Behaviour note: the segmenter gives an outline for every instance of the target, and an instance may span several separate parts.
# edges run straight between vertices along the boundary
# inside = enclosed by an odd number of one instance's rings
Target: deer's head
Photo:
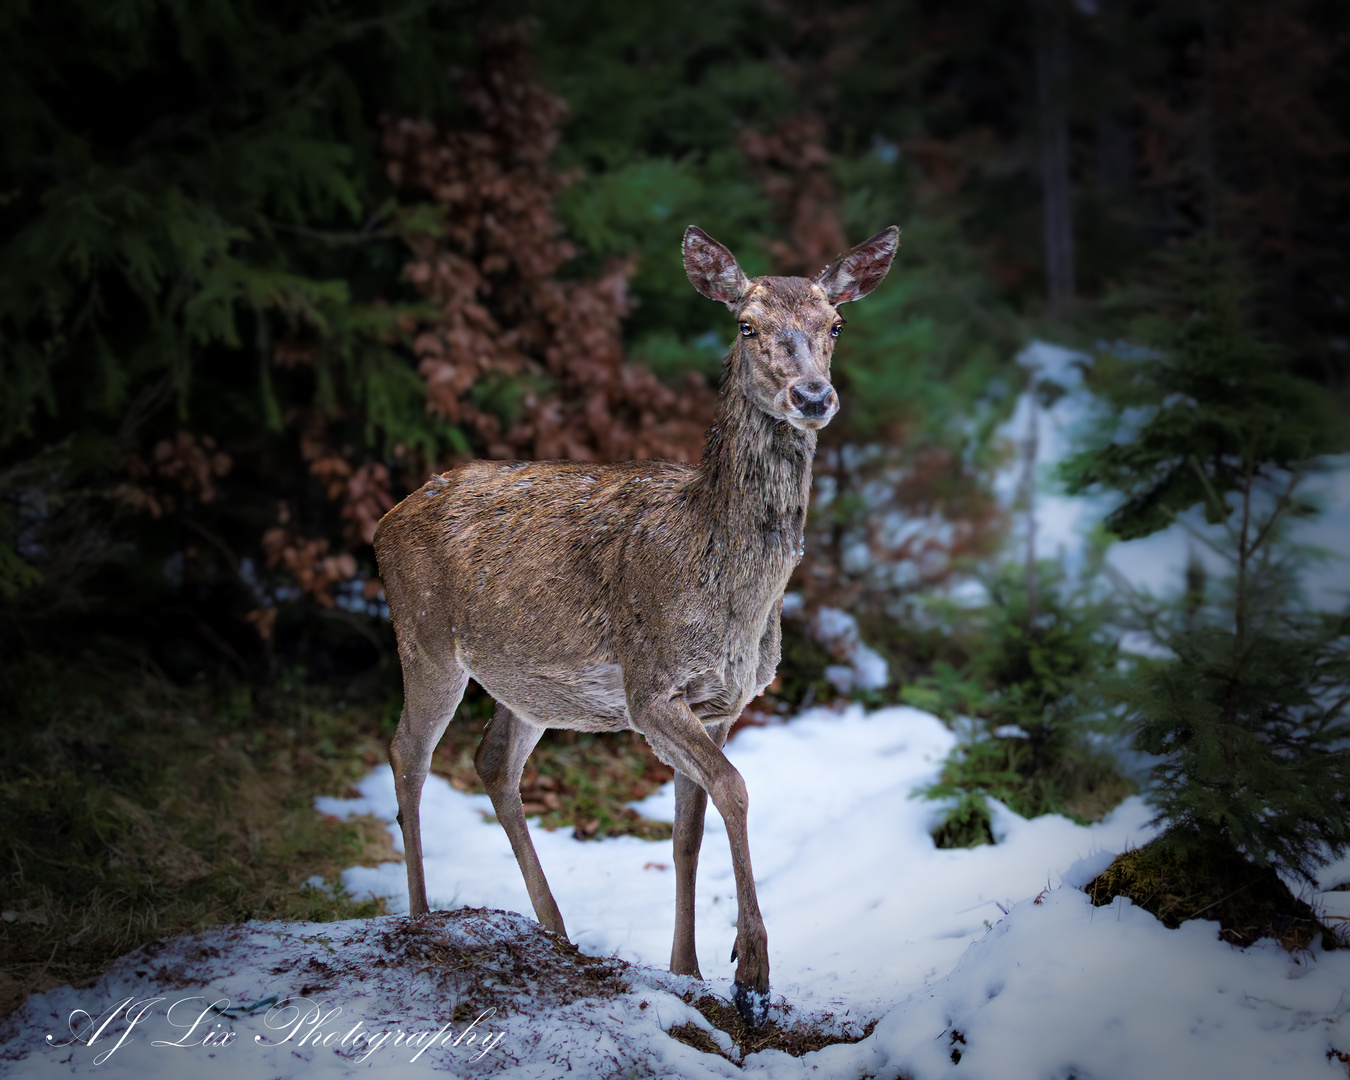
[[[823,428],[838,410],[839,400],[829,378],[834,343],[845,323],[837,308],[870,293],[886,276],[898,245],[899,228],[892,226],[840,256],[815,278],[783,277],[747,278],[729,250],[692,225],[685,233],[683,244],[685,268],[691,282],[703,296],[723,302],[737,318],[739,338],[731,357],[733,379],[739,379],[739,390],[762,411],[803,431]]]

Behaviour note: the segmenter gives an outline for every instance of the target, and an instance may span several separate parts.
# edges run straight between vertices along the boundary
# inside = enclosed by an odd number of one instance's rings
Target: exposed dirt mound
[[[312,948],[271,967],[272,975],[288,975],[302,997],[314,997],[359,983],[391,984],[423,976],[431,981],[426,990],[450,1004],[456,1021],[494,1009],[499,1017],[569,1004],[584,998],[611,998],[632,989],[626,962],[615,958],[596,958],[581,953],[574,945],[521,916],[509,912],[480,908],[462,908],[423,915],[379,920],[349,932],[338,949],[322,933],[304,939]]]
[[[777,1021],[770,1021],[755,1029],[748,1028],[732,1004],[716,996],[687,994],[684,999],[715,1028],[730,1037],[731,1048],[724,1046],[706,1030],[691,1021],[667,1029],[669,1036],[704,1053],[717,1054],[738,1065],[746,1056],[767,1049],[780,1050],[796,1058],[831,1045],[857,1043],[871,1034],[877,1022],[874,1018],[864,1026],[854,1021],[840,1021],[832,1017],[819,1017],[785,1026]]]
[[[446,994],[455,996],[457,1019],[460,1012],[476,1014],[488,1008],[496,1008],[499,1014],[509,1014],[525,1003],[563,1005],[584,998],[603,998],[625,993],[632,987],[625,960],[587,956],[565,939],[530,923],[523,934],[517,924],[527,922],[517,915],[486,909],[463,908],[394,921],[392,927],[378,936],[384,955],[371,961],[373,969],[402,968],[428,975]],[[508,921],[516,936],[505,936]]]

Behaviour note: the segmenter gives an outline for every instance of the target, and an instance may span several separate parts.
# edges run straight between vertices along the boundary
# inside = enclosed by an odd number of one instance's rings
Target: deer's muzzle
[[[788,419],[801,422],[801,426],[815,428],[824,427],[838,410],[839,406],[837,394],[829,383],[819,378],[801,380],[790,388],[788,396],[793,412]]]

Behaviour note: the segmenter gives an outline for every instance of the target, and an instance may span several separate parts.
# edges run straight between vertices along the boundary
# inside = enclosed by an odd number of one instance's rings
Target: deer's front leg
[[[695,781],[680,771],[675,775],[675,794],[676,800],[673,843],[676,878],[676,907],[675,930],[670,969],[674,973],[702,978],[697,959],[695,924],[695,906],[697,867],[704,831],[707,792]],[[719,748],[723,745],[730,728],[730,723],[707,728],[709,736]]]
[[[704,830],[707,793],[698,783],[678,770],[675,775],[675,818],[673,832],[673,847],[676,876],[676,899],[675,928],[670,967],[671,973],[702,978],[698,963],[695,942],[695,900],[697,865]]]
[[[769,987],[767,937],[756,896],[746,828],[748,797],[743,779],[686,704],[682,701],[653,698],[635,701],[630,694],[630,716],[658,756],[706,791],[724,820],[729,837],[737,894],[738,912],[737,935],[733,958],[738,959],[733,998],[738,1010],[749,1026],[758,1026],[766,1019]],[[676,950],[681,946],[679,901],[685,896],[680,878],[677,847],[677,915]],[[688,875],[689,921],[692,927],[693,874]],[[690,956],[693,944],[692,929],[689,935]]]

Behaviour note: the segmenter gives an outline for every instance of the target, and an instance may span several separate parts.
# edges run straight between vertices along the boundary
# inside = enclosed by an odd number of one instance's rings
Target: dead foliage
[[[354,466],[351,447],[338,449],[329,444],[326,435],[326,422],[322,414],[316,411],[307,414],[298,422],[300,455],[308,465],[309,471],[322,485],[328,498],[341,503],[341,517],[344,523],[344,539],[353,546],[371,544],[380,518],[396,503],[391,491],[391,473],[383,463],[369,461]]]
[[[379,519],[394,505],[390,470],[382,463],[369,461],[353,465],[351,448],[335,449],[327,440],[325,418],[314,411],[302,417],[290,417],[297,425],[300,455],[330,500],[340,503],[344,542],[353,548],[371,543]],[[290,506],[284,501],[278,504],[277,523],[263,534],[260,544],[268,569],[282,569],[300,592],[322,608],[334,608],[334,587],[358,576],[358,562],[350,550],[332,550],[329,539],[305,535],[293,524]],[[275,621],[275,608],[258,609],[245,616],[263,641],[269,641]],[[375,598],[381,587],[377,577],[363,580],[361,588],[366,599]]]
[[[1292,895],[1273,867],[1259,867],[1235,852],[1211,851],[1206,858],[1180,858],[1159,840],[1120,855],[1104,872],[1083,887],[1095,906],[1105,906],[1121,895],[1153,914],[1171,929],[1190,919],[1203,918],[1220,923],[1219,938],[1239,947],[1248,947],[1261,938],[1272,938],[1292,953],[1309,950],[1320,934],[1324,949],[1337,947],[1336,933],[1320,923],[1311,907]]]
[[[180,430],[173,437],[157,440],[147,460],[136,453],[127,454],[122,463],[128,479],[115,487],[111,493],[118,504],[133,511],[148,513],[154,518],[173,513],[182,499],[211,503],[217,495],[216,480],[228,474],[233,464],[232,457],[218,449],[214,437]]]
[[[295,583],[296,587],[322,607],[334,607],[332,586],[355,577],[357,570],[356,558],[349,552],[330,553],[329,541],[325,538],[306,537],[284,523],[266,531],[260,541],[268,568],[282,568]],[[260,636],[266,637],[265,629],[271,625],[260,620],[256,625]]]
[[[716,1054],[738,1065],[745,1056],[769,1049],[779,1050],[797,1058],[835,1044],[854,1044],[870,1036],[877,1023],[876,1018],[863,1025],[848,1021],[836,1026],[833,1016],[816,1023],[800,1021],[786,1027],[773,1019],[756,1028],[748,1028],[731,1002],[710,994],[697,997],[692,992],[683,998],[714,1027],[729,1036],[739,1056],[733,1056],[721,1048],[709,1033],[691,1021],[667,1029],[667,1035],[704,1053]]]
[[[478,72],[461,78],[462,92],[478,122],[472,129],[449,129],[423,120],[386,118],[382,129],[388,175],[405,198],[429,200],[442,212],[439,232],[408,236],[413,255],[405,275],[437,309],[437,316],[411,329],[430,409],[472,433],[487,457],[611,461],[645,458],[697,461],[715,405],[715,394],[702,378],[692,374],[678,392],[660,382],[649,369],[624,362],[620,320],[628,310],[627,263],[613,262],[599,280],[564,279],[559,274],[576,253],[553,214],[554,198],[570,180],[548,164],[566,106],[532,79],[521,34],[501,31],[486,40]]]
[[[825,121],[819,114],[806,113],[783,120],[766,134],[747,129],[740,134],[739,145],[773,203],[776,216],[785,227],[789,241],[769,240],[765,243],[773,257],[776,273],[812,276],[824,269],[836,255],[848,248],[841,218],[841,204],[830,176],[830,156],[824,145]]]

